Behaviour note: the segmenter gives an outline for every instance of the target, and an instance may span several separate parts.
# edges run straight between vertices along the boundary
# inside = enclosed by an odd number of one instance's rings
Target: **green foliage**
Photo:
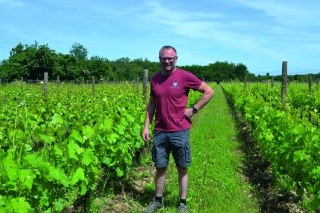
[[[284,179],[291,188],[296,191],[299,196],[304,196],[310,198],[309,207],[315,211],[320,205],[320,201],[318,194],[320,187],[320,155],[319,157],[320,149],[319,140],[320,136],[319,125],[320,118],[319,111],[320,107],[319,102],[320,98],[319,93],[315,92],[309,94],[307,84],[292,84],[287,89],[287,95],[285,111],[282,110],[281,92],[281,84],[276,84],[273,88],[268,84],[249,84],[244,92],[244,86],[240,84],[224,84],[223,87],[232,97],[236,108],[241,112],[248,123],[252,125],[257,144],[263,157],[271,163],[272,170],[275,176],[279,179]]]
[[[0,63],[0,79],[5,79],[9,77],[10,70],[9,61],[7,60],[2,60]]]
[[[55,50],[50,49],[48,45],[39,45],[36,40],[33,44],[29,45],[20,43],[15,47],[11,49],[9,58],[4,60],[0,64],[0,79],[18,79],[22,77],[25,79],[43,79],[43,72],[49,72],[49,79],[54,80],[59,76],[60,80],[91,80],[93,75],[97,81],[130,81],[143,78],[143,69],[148,69],[149,73],[149,78],[161,69],[158,62],[153,62],[140,58],[131,60],[127,57],[122,57],[113,61],[97,56],[93,56],[88,60],[88,51],[82,44],[75,43],[71,46],[69,54],[56,53]],[[241,63],[237,64],[219,61],[206,65],[192,65],[178,66],[193,73],[201,79],[205,81],[212,82],[241,81],[243,82],[246,75],[248,81],[266,81],[272,78],[268,72],[265,76],[260,75],[256,76],[248,71],[247,67]],[[288,75],[289,81],[307,82],[309,75]],[[273,76],[275,81],[282,82],[282,75]],[[320,74],[312,74],[313,78],[319,78]]]
[[[70,52],[71,55],[76,57],[79,60],[86,60],[87,58],[88,50],[82,45],[78,43],[74,43],[71,47]]]
[[[97,85],[93,96],[91,86],[63,85],[56,87],[50,87],[50,94],[46,99],[38,85],[34,85],[21,92],[20,88],[13,85],[3,86],[7,102],[1,102],[0,115],[0,183],[0,211],[33,212],[60,212],[71,205],[77,198],[95,191],[100,182],[107,178],[112,179],[125,178],[129,169],[132,165],[135,153],[144,144],[141,138],[141,130],[145,116],[143,101],[129,83],[120,85]]]
[[[189,71],[193,73],[201,79],[205,81],[214,81],[218,83],[218,84],[223,81],[238,80],[239,80],[243,81],[245,76],[250,74],[248,71],[246,66],[242,64],[239,64],[235,65],[234,63],[222,62],[216,61],[218,62],[212,63],[214,64],[211,63],[207,66],[194,65],[190,66],[181,66],[181,68]]]

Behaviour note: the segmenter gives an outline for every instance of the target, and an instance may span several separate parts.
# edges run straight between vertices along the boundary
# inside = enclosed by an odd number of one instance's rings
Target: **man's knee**
[[[177,168],[179,175],[183,175],[187,174],[187,168],[179,167],[177,167]]]
[[[164,168],[156,168],[156,171],[158,175],[164,174],[166,171],[167,167],[162,167]]]

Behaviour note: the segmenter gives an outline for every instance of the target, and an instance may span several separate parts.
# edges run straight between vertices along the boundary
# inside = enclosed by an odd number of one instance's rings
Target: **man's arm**
[[[144,141],[148,141],[150,140],[149,127],[149,126],[153,119],[155,111],[155,98],[152,96],[150,96],[150,99],[146,109],[146,115],[144,127],[142,135],[142,137]]]
[[[214,91],[210,86],[203,82],[202,83],[198,89],[197,91],[201,92],[202,94],[201,98],[199,100],[194,106],[195,107],[199,110],[205,106],[210,100],[213,96],[214,95]]]
[[[202,83],[198,89],[196,90],[202,93],[202,95],[200,99],[198,101],[194,106],[197,110],[199,110],[205,106],[210,100],[213,96],[214,95],[214,91],[210,86],[203,82]],[[192,108],[188,108],[187,110],[186,108],[185,114],[187,117],[191,117],[193,115]]]

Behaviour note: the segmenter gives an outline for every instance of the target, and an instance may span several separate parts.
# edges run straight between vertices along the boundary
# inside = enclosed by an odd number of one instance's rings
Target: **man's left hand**
[[[192,108],[186,108],[185,111],[185,116],[189,118],[193,116],[194,114]]]

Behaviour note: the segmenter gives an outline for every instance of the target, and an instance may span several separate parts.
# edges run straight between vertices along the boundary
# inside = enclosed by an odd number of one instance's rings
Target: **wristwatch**
[[[194,105],[192,108],[192,113],[195,114],[199,111],[198,110]]]

